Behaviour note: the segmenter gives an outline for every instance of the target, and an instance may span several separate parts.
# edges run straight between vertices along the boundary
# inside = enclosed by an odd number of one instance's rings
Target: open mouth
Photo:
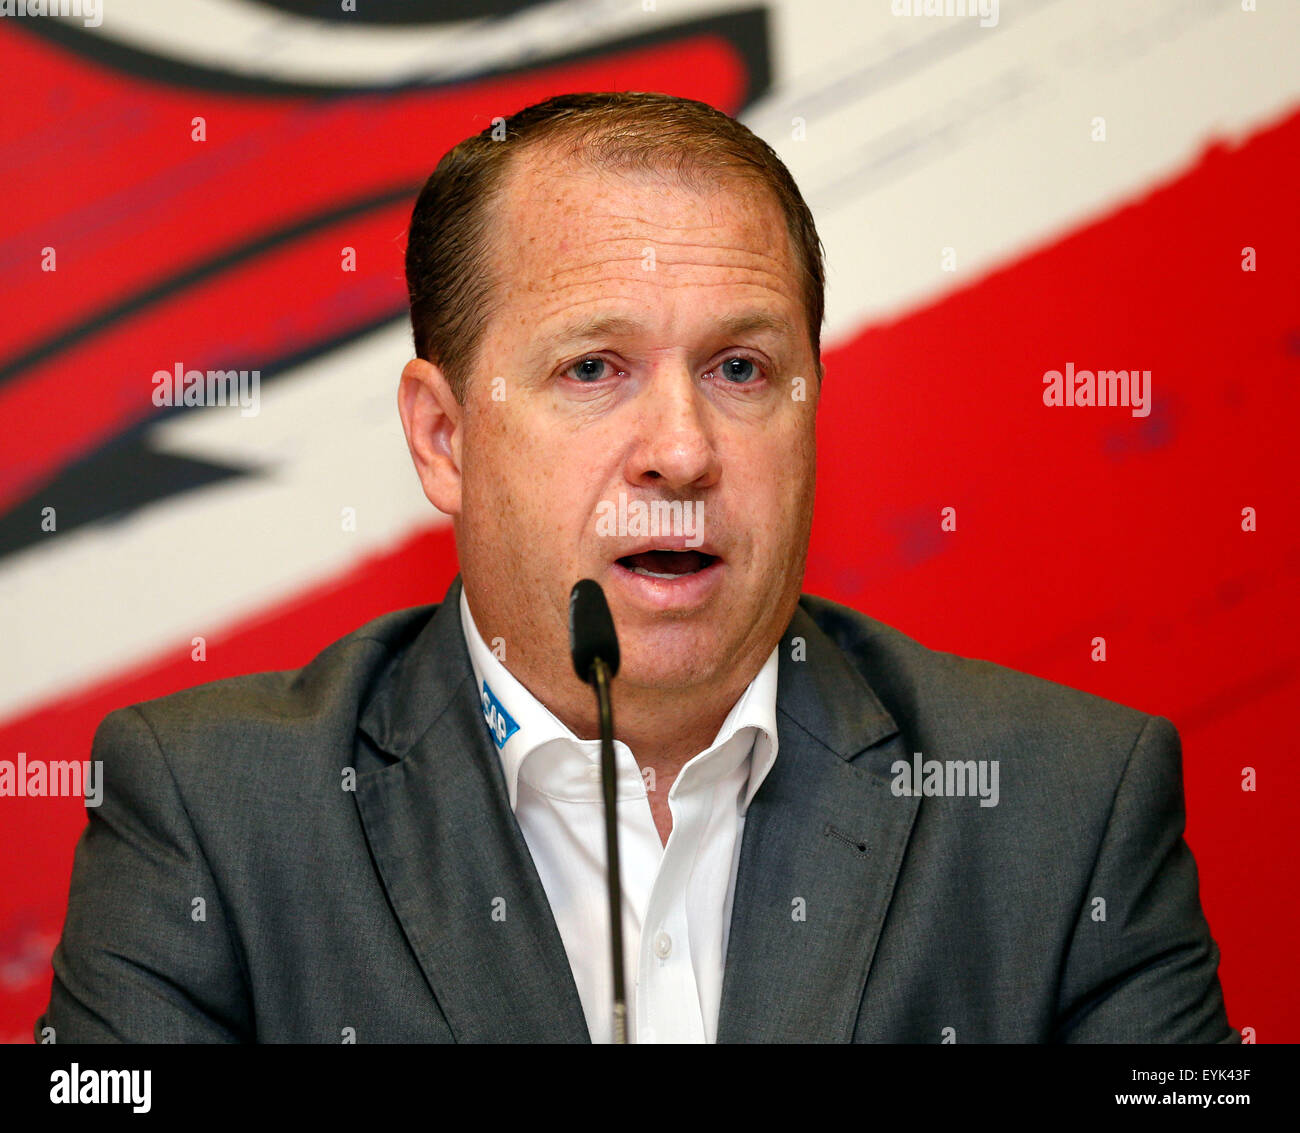
[[[671,580],[699,573],[719,560],[716,556],[693,550],[652,550],[626,556],[616,560],[618,564],[633,573],[647,577],[666,580]]]

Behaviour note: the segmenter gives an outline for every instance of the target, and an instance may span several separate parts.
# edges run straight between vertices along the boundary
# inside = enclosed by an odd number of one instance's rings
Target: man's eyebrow
[[[538,355],[548,357],[572,344],[608,337],[634,336],[644,329],[636,319],[618,316],[594,316],[574,322],[541,340],[537,349]],[[738,337],[747,333],[763,332],[794,337],[798,332],[785,318],[765,312],[755,311],[725,317],[716,324],[717,333],[725,337]]]
[[[733,316],[721,321],[718,329],[729,338],[755,332],[764,332],[780,335],[794,336],[798,333],[787,319],[765,312],[753,312]]]
[[[539,352],[548,354],[579,342],[613,336],[633,336],[642,329],[640,323],[633,319],[619,316],[594,316],[571,323],[543,339],[539,345]]]

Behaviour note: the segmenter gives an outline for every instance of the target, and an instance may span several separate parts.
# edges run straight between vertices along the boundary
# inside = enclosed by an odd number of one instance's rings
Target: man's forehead
[[[513,161],[503,184],[497,217],[506,248],[539,245],[582,251],[579,235],[598,228],[601,239],[645,238],[652,233],[666,242],[684,244],[694,239],[713,240],[740,237],[770,252],[781,248],[782,241],[773,238],[772,221],[781,217],[780,206],[771,190],[751,178],[734,175],[696,185],[687,184],[671,172],[595,168],[584,159],[563,160],[552,153],[534,156],[526,152]]]

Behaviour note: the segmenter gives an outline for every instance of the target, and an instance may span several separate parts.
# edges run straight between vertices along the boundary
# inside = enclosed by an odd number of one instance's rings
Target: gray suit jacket
[[[107,715],[96,736],[92,758],[104,760],[105,794],[79,843],[49,1005],[36,1028],[54,1027],[57,1041],[589,1041],[581,1005],[547,898],[510,807],[497,754],[486,733],[458,615],[459,581],[441,605],[392,613],[335,642],[302,670],[218,681]],[[1199,904],[1196,866],[1186,844],[1178,735],[1170,722],[1004,668],[929,650],[887,626],[826,600],[804,595],[780,648],[777,762],[751,804],[744,830],[719,1018],[719,1041],[938,1042],[1232,1042],[1217,975],[1218,952]],[[999,805],[983,808],[975,798],[897,795],[892,765],[918,751],[928,760],[999,760]]]

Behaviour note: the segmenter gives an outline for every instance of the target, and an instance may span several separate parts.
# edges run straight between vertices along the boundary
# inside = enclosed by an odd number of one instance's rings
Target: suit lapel
[[[851,1040],[866,981],[920,799],[892,795],[890,763],[905,756],[895,722],[845,655],[800,606],[781,644],[778,707],[779,750],[775,764],[746,812],[719,1015],[718,1042],[846,1042]],[[797,638],[803,638],[807,659],[791,660]]]
[[[545,892],[510,806],[499,761],[481,717],[459,616],[459,580],[389,676],[381,681],[359,724],[379,752],[382,765],[358,774],[356,800],[368,841],[395,912],[456,1040],[467,1042],[587,1042],[589,1037],[579,996]]]

